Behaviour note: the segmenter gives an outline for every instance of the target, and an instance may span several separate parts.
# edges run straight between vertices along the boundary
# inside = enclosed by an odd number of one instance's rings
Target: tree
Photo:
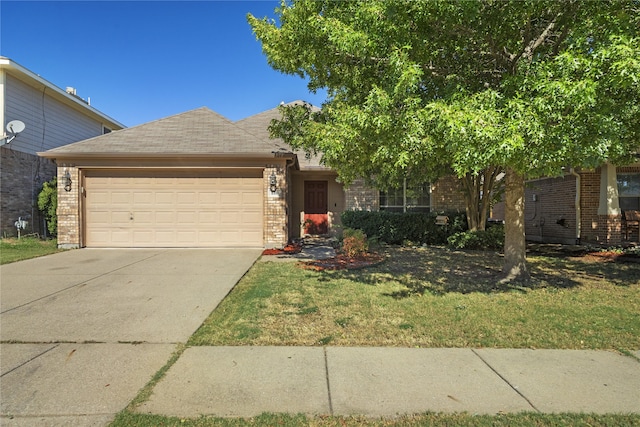
[[[53,179],[43,184],[43,187],[38,196],[38,207],[45,217],[47,224],[47,228],[51,235],[57,235],[57,178],[54,177]]]
[[[506,280],[526,280],[528,276],[525,254],[524,215],[524,185],[526,178],[559,174],[565,166],[597,167],[605,161],[624,164],[639,144],[640,52],[638,35],[640,10],[638,0],[586,1],[476,1],[380,0],[341,2],[309,0],[284,1],[277,11],[279,22],[247,16],[271,67],[283,72],[308,78],[310,91],[326,87],[329,97],[319,113],[294,108],[274,130],[294,146],[323,153],[325,164],[335,168],[346,183],[357,177],[371,178],[381,185],[398,182],[400,178],[422,181],[451,171],[460,177],[476,177],[498,169],[505,170],[505,253],[503,271]]]

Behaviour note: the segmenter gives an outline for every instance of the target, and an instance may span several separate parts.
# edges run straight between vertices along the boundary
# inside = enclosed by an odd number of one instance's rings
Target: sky
[[[320,106],[326,97],[326,92],[309,93],[305,80],[297,76],[285,75],[271,68],[246,19],[247,12],[259,18],[275,18],[279,0],[249,1],[20,1],[1,0],[0,5],[0,55],[7,57],[60,88],[74,87],[81,98],[90,100],[91,106],[129,127],[205,106],[234,121],[275,107],[282,103],[300,99]]]

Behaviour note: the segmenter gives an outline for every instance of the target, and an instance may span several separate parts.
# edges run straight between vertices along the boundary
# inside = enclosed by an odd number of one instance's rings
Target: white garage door
[[[262,171],[255,170],[221,172],[147,173],[88,171],[85,180],[85,243],[87,247],[261,247],[263,243],[263,188]]]

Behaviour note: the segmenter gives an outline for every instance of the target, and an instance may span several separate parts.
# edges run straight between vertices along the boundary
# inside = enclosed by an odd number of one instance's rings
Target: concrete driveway
[[[260,249],[81,249],[16,263],[0,266],[0,404],[2,425],[105,425],[136,396],[139,391],[168,360],[177,343],[184,343],[235,285],[260,255]]]

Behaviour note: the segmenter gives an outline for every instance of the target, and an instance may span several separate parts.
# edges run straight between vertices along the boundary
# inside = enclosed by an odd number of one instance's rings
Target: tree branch
[[[523,47],[520,53],[514,56],[511,60],[511,66],[512,70],[515,70],[518,62],[523,57],[527,58],[530,62],[532,60],[535,50],[546,41],[555,27],[557,19],[559,18],[560,14],[557,14],[551,21],[544,29],[537,38],[533,39],[529,39],[525,38],[523,41]]]

